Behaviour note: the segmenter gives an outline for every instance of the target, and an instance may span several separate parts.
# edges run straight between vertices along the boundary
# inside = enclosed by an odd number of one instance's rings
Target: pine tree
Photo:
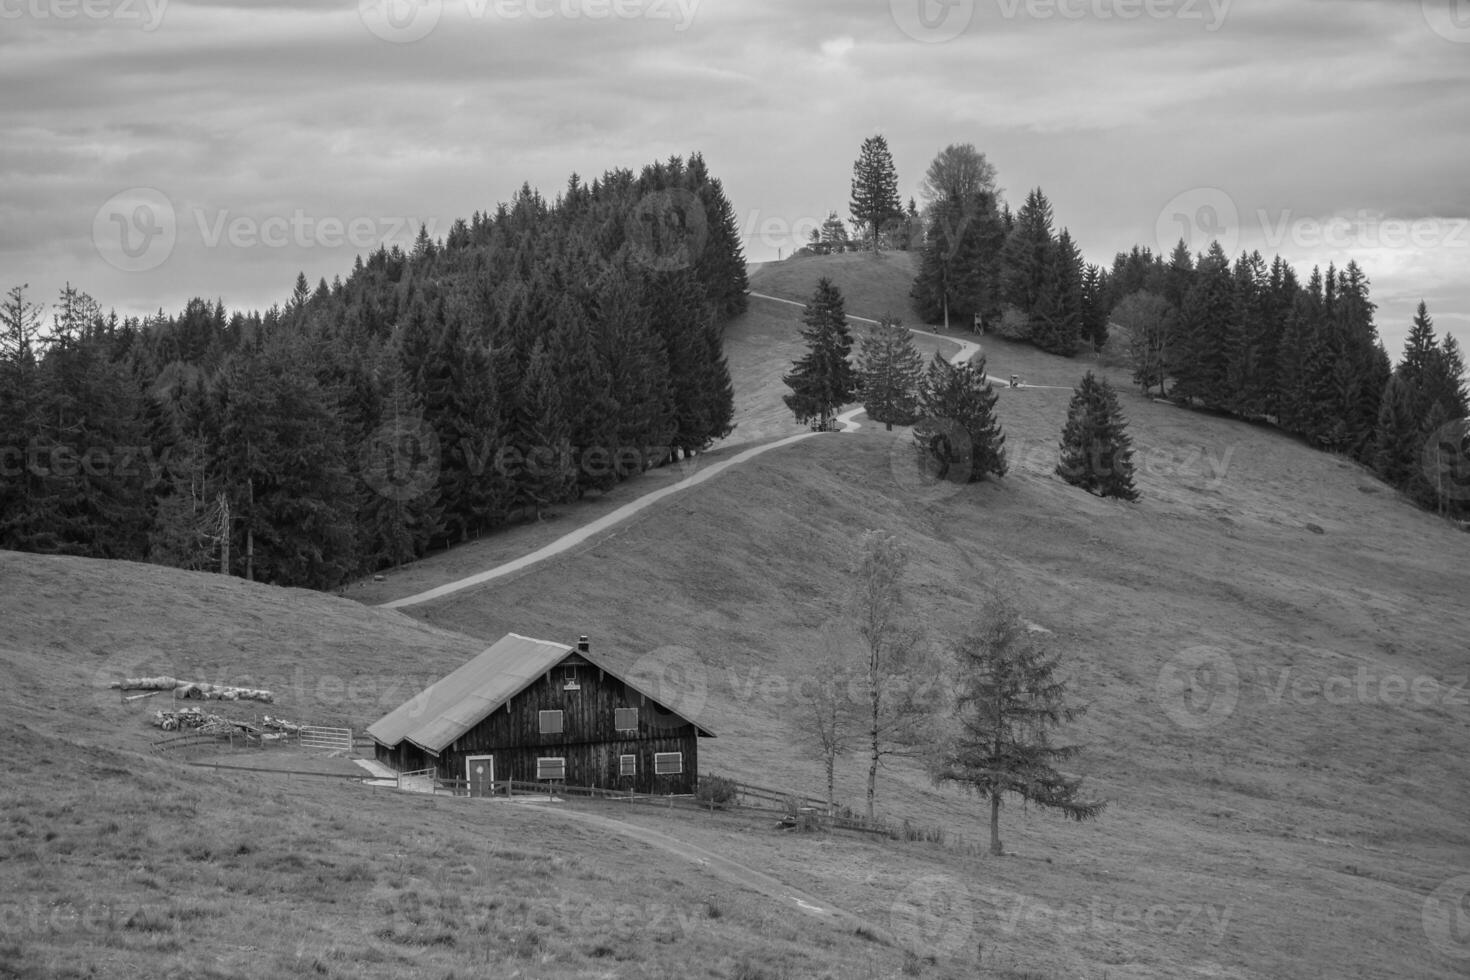
[[[953,365],[936,352],[921,380],[919,391],[919,403],[923,418],[914,430],[917,451],[925,462],[933,467],[938,478],[952,482],[977,482],[990,473],[1003,477],[1007,469],[1004,434],[993,410],[998,397],[986,376],[984,355],[978,355],[965,364]]]
[[[573,491],[576,476],[572,461],[570,430],[560,385],[554,373],[551,355],[543,341],[537,340],[533,348],[518,395],[514,444],[521,457],[509,474],[514,491],[514,502],[519,506],[530,509],[538,520],[548,509],[569,499]]]
[[[902,218],[903,214],[896,172],[886,139],[881,134],[864,139],[858,159],[854,162],[851,186],[850,211],[855,224],[868,230],[871,237],[874,254],[878,253],[881,234],[888,223]]]
[[[898,321],[886,315],[861,339],[857,370],[858,387],[865,412],[872,421],[883,423],[890,432],[894,424],[910,425],[917,420],[917,389],[923,370],[922,359],[913,344],[912,334]]]
[[[1379,409],[1375,439],[1374,471],[1386,482],[1395,487],[1402,487],[1408,484],[1419,462],[1420,423],[1415,414],[1414,393],[1400,372],[1392,377],[1384,390]]]
[[[1099,266],[1090,263],[1085,266],[1080,288],[1080,339],[1096,352],[1101,352],[1107,343],[1110,311],[1107,302],[1108,285],[1106,275]]]
[[[1044,289],[1055,241],[1052,230],[1052,207],[1039,187],[1028,193],[1026,201],[1018,213],[1002,250],[1000,272],[1002,301],[1029,317],[1037,307]]]
[[[1055,243],[1047,251],[1041,291],[1031,313],[1029,331],[1031,342],[1046,352],[1071,357],[1078,348],[1081,332],[1081,286],[1082,266],[1081,257],[1067,230],[1063,229]]]
[[[1133,482],[1132,444],[1126,430],[1127,424],[1114,391],[1106,379],[1098,379],[1090,370],[1074,391],[1061,437],[1060,458],[1056,471],[1066,482],[1103,497],[1115,497],[1130,501],[1139,498]]]
[[[981,627],[955,644],[951,650],[957,666],[954,732],[939,749],[930,771],[937,784],[956,784],[981,796],[990,806],[990,854],[1003,854],[998,822],[1001,806],[1007,794],[1079,822],[1102,814],[1106,802],[1080,799],[1081,779],[1063,774],[1055,766],[1080,754],[1081,746],[1053,744],[1048,731],[1078,718],[1086,709],[1068,703],[1066,683],[1055,676],[1061,659],[1045,651],[1015,609],[1004,602],[993,602]]]
[[[782,398],[800,423],[815,419],[825,425],[841,407],[854,400],[857,380],[850,361],[852,338],[845,314],[841,292],[824,276],[803,313],[804,328],[800,334],[807,343],[808,351],[795,362],[792,372],[782,378],[793,393]]]
[[[442,450],[439,439],[424,440],[427,430],[420,398],[399,364],[389,355],[383,355],[379,366],[381,394],[370,431],[359,446],[360,486],[356,519],[359,551],[365,568],[395,567],[422,556],[443,528],[439,481],[431,478],[441,464]]]
[[[40,306],[26,299],[26,285],[11,287],[0,306],[0,434],[0,530],[0,547],[11,549],[24,548],[36,530],[32,523],[41,516],[35,470],[28,458],[40,418],[38,382],[38,339],[42,312]]]
[[[935,201],[928,208],[929,219],[919,269],[911,294],[926,322],[941,322],[949,330],[951,314],[967,322],[976,313],[985,318],[996,316],[999,308],[999,258],[1005,239],[1005,233],[992,195],[982,192],[971,198],[950,197]]]
[[[1230,401],[1228,382],[1228,355],[1233,305],[1233,291],[1228,259],[1217,241],[1200,261],[1195,271],[1193,284],[1186,295],[1176,322],[1176,337],[1169,342],[1174,397],[1201,402],[1205,407],[1225,407]]]

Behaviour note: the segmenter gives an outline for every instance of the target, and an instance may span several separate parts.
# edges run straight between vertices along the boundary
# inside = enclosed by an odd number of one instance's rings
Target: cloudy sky
[[[0,0],[0,290],[23,282],[47,305],[67,280],[124,314],[177,309],[192,295],[223,299],[228,308],[261,308],[286,299],[298,270],[329,280],[383,240],[409,244],[421,221],[442,236],[452,220],[506,199],[526,180],[552,197],[574,170],[585,176],[699,149],[732,198],[752,261],[783,254],[832,208],[845,214],[852,163],[865,136],[883,132],[893,149],[904,196],[915,194],[924,166],[948,142],[971,142],[988,155],[1011,202],[1039,184],[1091,262],[1138,243],[1167,250],[1182,234],[1197,251],[1217,236],[1232,254],[1255,247],[1301,266],[1356,258],[1372,279],[1382,335],[1396,358],[1415,304],[1424,298],[1440,328],[1470,338],[1470,0],[414,0]]]

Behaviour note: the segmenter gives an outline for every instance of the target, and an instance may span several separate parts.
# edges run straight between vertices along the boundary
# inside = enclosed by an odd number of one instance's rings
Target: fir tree
[[[890,432],[894,424],[911,425],[917,418],[917,389],[923,370],[922,359],[913,344],[912,334],[892,317],[884,316],[861,340],[857,371],[858,386],[865,412],[872,421],[883,423]]]
[[[889,222],[902,218],[902,206],[897,187],[897,175],[886,139],[881,134],[864,139],[858,159],[854,162],[851,186],[850,211],[855,224],[866,229],[871,238],[874,254],[878,253],[881,233]]]
[[[576,474],[573,465],[569,426],[560,385],[554,373],[552,356],[543,341],[538,340],[532,350],[518,395],[514,444],[520,458],[509,474],[516,504],[531,510],[538,521],[548,509],[569,499],[575,485]]]
[[[1103,497],[1115,497],[1130,501],[1139,498],[1133,482],[1132,445],[1116,395],[1109,383],[1089,371],[1074,391],[1061,437],[1060,458],[1056,471],[1066,482]]]
[[[1052,207],[1039,187],[1029,193],[1006,240],[1001,257],[1001,297],[1003,302],[1017,309],[1028,317],[1036,310],[1045,286],[1055,240],[1052,230]]]
[[[975,313],[987,318],[996,315],[999,305],[999,257],[1005,234],[993,197],[984,191],[970,198],[948,197],[932,202],[928,208],[929,220],[918,272],[911,294],[925,322],[941,322],[949,330],[951,314],[968,321]]]
[[[845,314],[841,293],[828,278],[822,277],[803,314],[804,329],[800,332],[807,345],[808,351],[795,362],[792,372],[782,378],[793,393],[782,398],[800,423],[815,419],[825,423],[843,406],[854,400],[856,380],[850,361],[852,338]]]
[[[1031,312],[1029,331],[1031,342],[1046,352],[1071,357],[1078,348],[1081,332],[1081,258],[1067,230],[1063,229],[1055,243],[1047,251],[1041,291]]]
[[[1401,372],[1391,378],[1384,390],[1379,409],[1375,437],[1374,471],[1386,482],[1395,487],[1404,487],[1409,483],[1419,463],[1420,423],[1416,417],[1413,391]]]
[[[934,469],[939,478],[953,482],[977,482],[990,473],[1003,477],[1007,469],[1004,434],[993,409],[998,397],[986,376],[984,355],[979,355],[962,365],[951,364],[936,352],[921,380],[919,398],[920,410],[924,417],[914,430],[916,448],[923,460]]]

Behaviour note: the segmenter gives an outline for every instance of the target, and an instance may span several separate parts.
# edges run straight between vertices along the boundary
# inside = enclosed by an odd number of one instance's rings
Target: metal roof
[[[445,748],[573,652],[593,663],[586,651],[576,651],[570,646],[509,633],[483,652],[412,697],[367,728],[367,734],[380,744],[391,748],[405,740],[436,756]],[[658,702],[619,675],[596,665],[645,697]],[[708,730],[696,725],[697,734],[710,737]]]

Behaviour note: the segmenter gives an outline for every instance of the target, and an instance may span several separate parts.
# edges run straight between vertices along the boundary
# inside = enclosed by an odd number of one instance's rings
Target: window
[[[615,731],[638,731],[638,709],[634,707],[620,707],[615,709]]]
[[[566,757],[546,757],[537,759],[536,779],[540,781],[544,780],[565,779]]]
[[[622,777],[629,777],[636,776],[637,772],[637,756],[632,754],[625,754],[619,756],[619,775]]]
[[[656,775],[671,775],[682,774],[682,752],[671,752],[669,753],[655,753],[654,760],[654,770]]]
[[[541,734],[557,734],[563,732],[563,710],[543,710],[538,712],[539,716],[539,730]]]

